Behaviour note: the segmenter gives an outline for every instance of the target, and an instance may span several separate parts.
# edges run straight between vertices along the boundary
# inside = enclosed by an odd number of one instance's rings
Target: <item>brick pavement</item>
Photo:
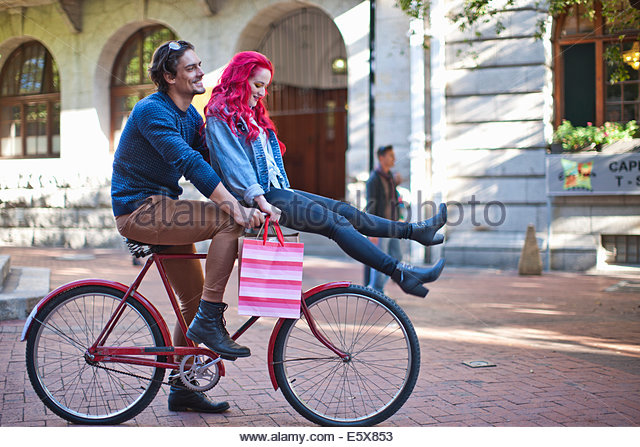
[[[412,395],[400,411],[380,426],[457,426],[468,427],[491,426],[639,426],[640,420],[640,293],[604,291],[624,278],[620,275],[598,276],[556,272],[537,277],[521,277],[511,271],[446,268],[441,278],[430,286],[431,291],[425,300],[407,296],[394,284],[387,285],[387,293],[396,299],[412,319],[420,339],[422,355],[420,378]],[[226,363],[227,375],[209,394],[212,398],[230,400],[232,410],[216,415],[169,412],[166,405],[167,390],[164,386],[152,404],[126,426],[309,426],[270,385],[266,364],[266,344],[274,319],[259,321],[241,340],[251,347],[253,354],[250,358]],[[66,426],[66,422],[45,409],[31,388],[24,365],[24,343],[19,342],[23,321],[0,321],[0,426]],[[51,268],[51,287],[79,278],[96,277],[128,282],[139,272],[125,252],[116,250],[76,250],[29,248],[2,248],[0,253],[12,255],[12,265]],[[304,287],[335,279],[361,280],[362,268],[358,263],[308,257],[305,267]],[[168,316],[168,309],[156,275],[153,271],[140,291]],[[234,274],[225,299],[232,307],[227,314],[228,327],[235,329],[243,319],[234,312],[236,275]],[[462,363],[471,360],[487,360],[496,367],[470,368]]]

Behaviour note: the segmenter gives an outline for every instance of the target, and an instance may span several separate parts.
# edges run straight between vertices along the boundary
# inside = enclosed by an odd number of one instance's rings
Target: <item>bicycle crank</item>
[[[205,355],[187,355],[183,357],[180,365],[179,374],[180,379],[185,387],[194,391],[204,392],[216,386],[220,379],[220,372],[219,363],[222,359],[219,357],[215,359]]]

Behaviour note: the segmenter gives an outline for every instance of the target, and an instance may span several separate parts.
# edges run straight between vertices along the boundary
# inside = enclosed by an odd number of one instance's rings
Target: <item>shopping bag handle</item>
[[[273,227],[274,226],[276,233],[277,238],[281,246],[284,246],[284,240],[282,232],[278,222],[272,222]],[[263,236],[263,245],[266,245],[268,234],[269,221],[270,217],[271,216],[267,215],[265,221],[264,226],[265,230]]]

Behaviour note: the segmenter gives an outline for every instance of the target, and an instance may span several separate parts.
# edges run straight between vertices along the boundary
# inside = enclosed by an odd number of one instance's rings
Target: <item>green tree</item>
[[[535,7],[543,11],[547,11],[551,16],[556,17],[567,12],[570,8],[576,5],[581,5],[585,12],[585,17],[593,20],[597,8],[601,8],[603,17],[606,21],[610,34],[619,35],[620,41],[624,40],[628,34],[634,34],[639,42],[640,36],[637,32],[640,28],[640,0],[538,0]],[[505,28],[502,19],[502,13],[517,6],[518,0],[504,0],[500,1],[486,0],[465,0],[459,9],[452,12],[449,19],[463,31],[472,30],[476,25],[484,23],[493,23],[497,34],[501,33]],[[608,47],[604,57],[611,68],[610,83],[623,81],[629,78],[629,67],[623,60],[620,47],[612,45]],[[430,0],[396,0],[396,4],[411,17],[427,17],[428,9],[430,5]],[[539,20],[534,31],[536,38],[542,38],[547,30],[548,22],[544,17]]]

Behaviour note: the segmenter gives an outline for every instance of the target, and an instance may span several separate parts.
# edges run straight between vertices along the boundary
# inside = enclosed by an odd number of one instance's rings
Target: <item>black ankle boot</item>
[[[441,203],[439,207],[439,212],[431,218],[411,225],[412,230],[409,239],[417,241],[426,246],[438,245],[444,241],[444,236],[435,233],[446,223],[447,217],[447,211],[446,204]]]
[[[197,313],[192,322],[186,334],[188,338],[199,344],[202,343],[225,359],[230,360],[234,360],[238,357],[247,357],[251,355],[250,349],[240,345],[230,338],[225,326],[223,314],[227,307],[226,303],[214,303],[201,300]]]
[[[168,400],[168,405],[169,411],[179,412],[184,411],[189,411],[207,413],[218,413],[226,411],[230,408],[229,403],[225,401],[221,402],[212,402],[203,392],[199,392],[187,389],[182,385],[180,379],[170,377],[169,382],[171,385]]]
[[[420,268],[406,264],[400,263],[397,266],[391,277],[401,288],[406,293],[422,297],[426,296],[429,290],[421,284],[435,281],[440,275],[444,267],[445,262],[442,258],[433,268]]]

